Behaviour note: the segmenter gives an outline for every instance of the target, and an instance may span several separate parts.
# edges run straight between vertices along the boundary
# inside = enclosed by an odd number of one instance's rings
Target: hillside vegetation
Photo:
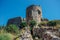
[[[18,38],[20,38],[18,36],[21,35],[21,32],[23,32],[24,29],[25,29],[25,27],[28,27],[28,26],[26,22],[22,22],[18,28],[16,25],[13,24],[11,24],[7,26],[0,26],[0,40],[14,40],[15,39],[15,40],[20,40]],[[56,27],[56,28],[60,28],[60,20],[52,20],[52,21],[46,21],[46,22],[42,22],[37,25],[42,28],[42,26],[46,27],[47,26],[47,27],[53,27],[53,28]],[[30,21],[30,24],[29,27],[31,28],[29,29],[31,31],[31,34],[33,35],[32,33],[32,30],[34,28],[34,26],[36,26],[37,23],[34,20]],[[15,37],[18,37],[18,38]],[[23,30],[22,29],[23,29]],[[21,30],[22,30],[22,31]],[[16,39],[15,38],[16,38]]]

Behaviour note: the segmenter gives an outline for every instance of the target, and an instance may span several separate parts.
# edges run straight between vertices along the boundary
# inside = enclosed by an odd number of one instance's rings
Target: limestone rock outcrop
[[[22,34],[20,38],[20,40],[33,40],[32,36],[30,32],[30,30],[26,29],[25,30]]]

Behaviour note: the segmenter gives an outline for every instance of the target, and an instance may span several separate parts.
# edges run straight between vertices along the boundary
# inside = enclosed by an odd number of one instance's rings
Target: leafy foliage
[[[22,22],[20,25],[21,28],[23,28],[27,26],[27,23],[26,22]]]
[[[47,22],[42,22],[37,25],[40,26],[38,27],[47,26]]]
[[[12,39],[13,36],[11,34],[7,33],[3,34],[5,33],[1,34],[0,35],[0,40],[12,40],[13,38]]]
[[[60,20],[53,20],[57,23],[55,24],[60,24]]]
[[[49,26],[56,26],[56,22],[54,21],[50,21],[46,24]]]
[[[42,18],[41,21],[50,21],[46,18]]]
[[[33,30],[32,30],[35,25],[36,25],[36,21],[32,20],[30,22],[30,27],[31,35],[33,35]]]
[[[12,24],[8,26],[7,25],[6,30],[8,32],[15,33],[19,33],[18,32],[19,29],[16,25]]]
[[[30,23],[31,28],[32,27],[36,25],[37,24],[35,20],[31,20]]]

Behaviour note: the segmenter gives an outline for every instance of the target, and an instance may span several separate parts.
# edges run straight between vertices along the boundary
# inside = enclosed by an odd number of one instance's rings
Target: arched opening
[[[41,11],[39,10],[37,10],[39,15],[40,13],[41,15]]]

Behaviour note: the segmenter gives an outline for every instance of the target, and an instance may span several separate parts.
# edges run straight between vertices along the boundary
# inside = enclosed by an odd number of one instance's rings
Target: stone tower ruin
[[[27,6],[26,13],[26,20],[28,24],[30,20],[34,20],[38,23],[40,23],[41,22],[42,10],[40,6],[36,5],[32,5],[28,7]]]

